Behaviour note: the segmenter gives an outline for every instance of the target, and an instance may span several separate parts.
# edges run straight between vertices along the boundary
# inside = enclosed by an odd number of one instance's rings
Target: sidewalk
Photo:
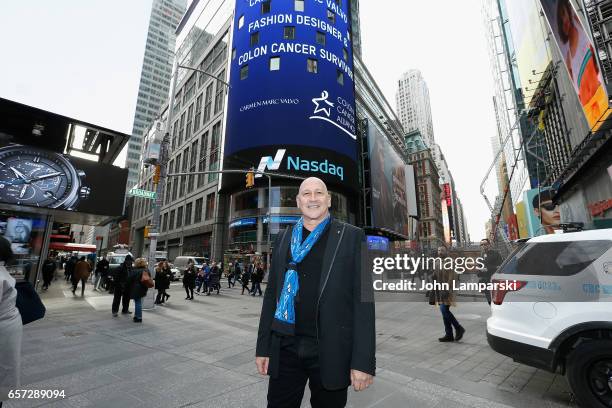
[[[42,297],[48,309],[46,318],[24,327],[22,389],[60,389],[66,392],[66,399],[10,401],[6,407],[266,407],[267,378],[257,375],[254,363],[254,353],[261,301],[261,297],[241,296],[239,288],[223,289],[220,295],[196,296],[194,301],[187,301],[181,285],[174,282],[169,292],[172,296],[168,305],[144,312],[142,325],[133,323],[130,316],[110,317],[111,295],[91,291],[91,284],[86,288],[85,297],[73,296],[67,283],[58,279]],[[485,324],[488,308],[484,303],[462,302],[454,312],[467,330],[463,342],[442,344],[437,341],[444,329],[438,310],[425,303],[377,303],[377,376],[374,384],[368,391],[359,393],[349,392],[349,407],[483,407],[573,407],[565,378],[520,365],[492,351],[485,341]]]

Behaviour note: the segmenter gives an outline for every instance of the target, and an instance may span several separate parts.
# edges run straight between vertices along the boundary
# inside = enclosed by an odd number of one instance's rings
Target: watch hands
[[[22,179],[25,183],[29,183],[30,181],[28,178],[15,168],[11,166],[10,168],[18,178]]]
[[[64,174],[60,172],[54,172],[56,173],[51,173],[43,175],[30,179],[30,181],[38,181],[43,179],[50,178],[62,175]]]

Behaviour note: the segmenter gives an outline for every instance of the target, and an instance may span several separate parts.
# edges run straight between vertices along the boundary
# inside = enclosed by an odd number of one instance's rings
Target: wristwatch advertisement
[[[127,171],[116,167],[70,156],[31,146],[12,144],[0,148],[0,201],[6,204],[84,212],[94,214],[110,215],[121,214]]]

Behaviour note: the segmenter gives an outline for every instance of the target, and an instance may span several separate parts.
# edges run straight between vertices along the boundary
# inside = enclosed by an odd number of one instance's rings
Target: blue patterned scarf
[[[297,269],[297,265],[305,258],[321,236],[325,231],[330,221],[330,215],[313,230],[302,243],[303,218],[300,218],[294,226],[292,231],[291,244],[291,259],[289,263],[285,274],[283,287],[281,293],[276,309],[271,329],[283,335],[294,336],[295,324],[295,298],[299,289],[299,282]]]

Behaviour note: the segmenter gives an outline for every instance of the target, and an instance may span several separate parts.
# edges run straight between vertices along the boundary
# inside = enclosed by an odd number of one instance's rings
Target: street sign
[[[156,193],[157,192],[144,190],[140,189],[134,188],[130,190],[129,190],[128,194],[132,196],[150,199],[155,199],[156,197]]]

